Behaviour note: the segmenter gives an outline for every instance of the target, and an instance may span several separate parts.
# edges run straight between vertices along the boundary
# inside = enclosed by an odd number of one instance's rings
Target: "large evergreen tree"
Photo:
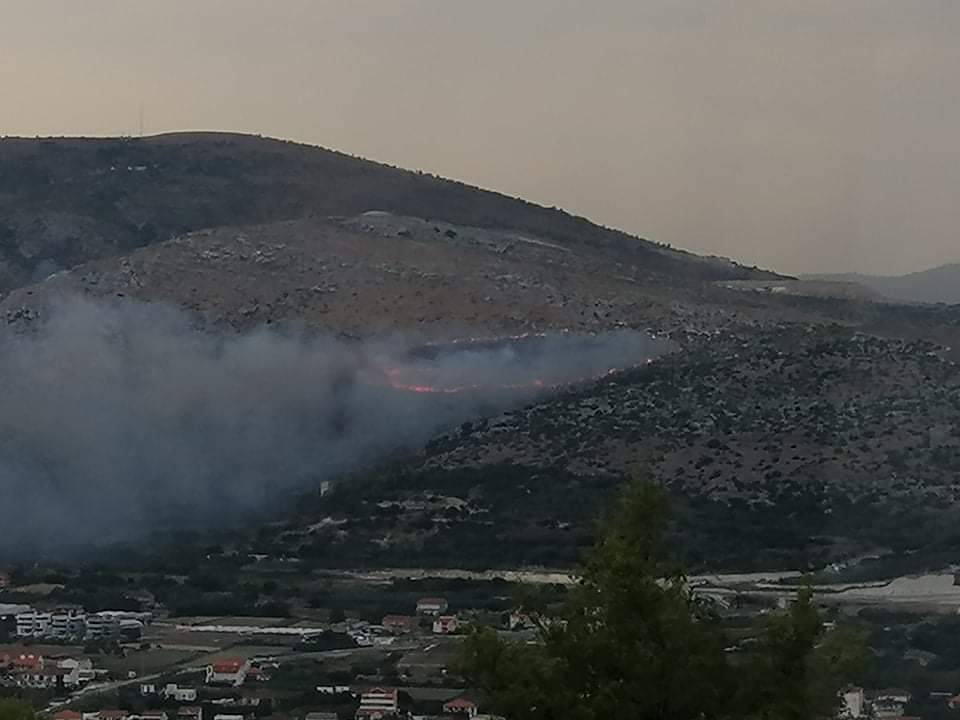
[[[504,641],[490,629],[477,630],[468,637],[464,649],[464,670],[472,682],[489,693],[495,709],[513,720],[605,720],[613,716],[641,720],[753,718],[768,720],[810,720],[834,715],[838,692],[860,655],[858,639],[845,634],[827,634],[808,592],[803,592],[789,613],[779,614],[758,629],[757,643],[749,653],[727,653],[727,642],[713,609],[696,598],[679,567],[672,562],[668,546],[666,496],[660,489],[643,479],[630,482],[582,565],[579,583],[572,589],[562,607],[553,612],[534,607],[542,642],[530,645]]]

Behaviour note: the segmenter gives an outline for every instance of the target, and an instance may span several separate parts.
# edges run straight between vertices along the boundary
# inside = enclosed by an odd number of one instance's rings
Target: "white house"
[[[446,616],[441,615],[436,618],[433,623],[433,633],[438,634],[448,634],[456,632],[459,626],[457,617],[448,615]]]
[[[238,687],[242,685],[251,666],[250,660],[241,658],[224,658],[207,666],[205,683],[210,684]]]
[[[536,625],[527,613],[515,610],[509,614],[508,623],[508,627],[511,631],[520,630],[528,628],[535,628]]]
[[[29,669],[18,672],[13,676],[13,682],[18,687],[26,689],[43,689],[64,688],[68,687],[65,678],[68,672],[56,667],[44,667],[40,669]]]
[[[198,693],[196,688],[182,687],[174,683],[170,683],[165,686],[161,692],[161,696],[168,700],[185,703],[197,701]]]
[[[351,692],[351,687],[347,685],[322,685],[316,687],[316,691],[321,694],[347,694]]]
[[[374,688],[361,694],[360,705],[355,714],[356,720],[379,720],[396,715],[399,711],[399,694],[397,689]]]
[[[849,687],[841,692],[842,704],[839,715],[840,718],[852,720],[858,718],[865,716],[865,696],[863,688],[859,687]]]
[[[82,659],[66,658],[58,662],[58,667],[65,672],[63,682],[66,687],[75,687],[90,682],[95,679],[96,675],[91,659]]]

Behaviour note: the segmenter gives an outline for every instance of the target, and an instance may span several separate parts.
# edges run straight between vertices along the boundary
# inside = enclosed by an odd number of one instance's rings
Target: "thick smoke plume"
[[[45,323],[25,334],[5,334],[0,345],[0,556],[77,551],[163,528],[228,523],[240,513],[275,505],[278,499],[374,461],[391,450],[418,447],[436,433],[477,416],[508,409],[556,386],[644,362],[656,353],[659,344],[642,334],[625,332],[597,338],[559,336],[509,343],[462,343],[418,348],[400,338],[354,342],[265,329],[240,336],[196,327],[191,318],[169,307],[122,302],[104,303],[77,298],[53,307]]]

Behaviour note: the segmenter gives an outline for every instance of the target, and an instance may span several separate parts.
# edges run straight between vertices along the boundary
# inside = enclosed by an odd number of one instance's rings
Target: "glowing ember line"
[[[409,358],[386,355],[367,357],[365,364],[367,381],[399,391],[423,394],[450,395],[469,393],[554,390],[595,381],[651,363],[652,359],[628,360],[626,366],[594,370],[581,366],[579,376],[568,367],[566,378],[561,368],[565,365],[566,346],[535,346],[532,354],[524,343],[529,340],[549,340],[552,336],[571,337],[566,331],[555,333],[532,333],[494,337],[463,337],[442,343],[422,345],[411,350]],[[469,361],[460,366],[447,360],[447,351],[454,354],[470,349]],[[474,355],[474,349],[480,353],[491,351],[503,366],[487,366],[482,355]],[[501,346],[516,349],[517,355],[504,356],[496,353]],[[513,375],[509,382],[497,382],[496,375],[505,372]],[[541,377],[526,379],[517,372],[539,373]],[[587,345],[586,361],[590,361],[590,352],[597,352],[597,346]],[[559,368],[555,375],[544,367],[534,369],[537,364]],[[625,357],[638,350],[634,347],[626,347]],[[571,346],[571,353],[581,353],[581,346]],[[547,379],[542,377],[543,371],[553,376]],[[583,338],[588,344],[593,342],[592,337]],[[475,361],[480,369],[468,367]],[[579,342],[580,335],[572,337]],[[471,377],[476,371],[480,375]]]

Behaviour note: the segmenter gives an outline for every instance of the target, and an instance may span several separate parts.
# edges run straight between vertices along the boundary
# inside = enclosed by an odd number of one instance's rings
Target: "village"
[[[485,718],[481,698],[467,690],[456,673],[457,639],[467,623],[493,622],[509,634],[533,636],[529,621],[518,612],[499,615],[452,608],[444,597],[421,597],[407,614],[387,614],[378,622],[345,617],[321,621],[292,618],[240,617],[170,617],[164,608],[153,605],[149,611],[105,611],[86,613],[82,608],[0,603],[0,695],[25,697],[55,720],[251,720],[268,717],[314,720],[402,718]]]
[[[510,601],[501,578],[483,576],[492,602],[469,601],[477,592],[403,596],[408,610],[372,617],[369,605],[356,611],[311,607],[307,602],[285,617],[173,614],[149,592],[134,589],[129,594],[141,607],[87,612],[83,607],[57,603],[55,592],[28,602],[4,602],[50,589],[33,585],[9,587],[10,579],[2,574],[0,593],[0,695],[25,698],[52,720],[341,720],[489,718],[483,695],[471,689],[458,671],[458,652],[465,633],[478,626],[492,627],[505,638],[536,643],[537,623]],[[752,642],[743,622],[791,606],[790,575],[704,576],[690,578],[701,600],[712,602],[731,629],[731,652]],[[960,717],[960,685],[930,686],[922,699],[906,687],[848,687],[842,692],[840,718],[911,719],[919,702],[927,710],[922,717]],[[845,603],[823,594],[828,627],[840,616],[875,622],[876,633],[895,603],[878,592],[877,596],[860,595]],[[383,573],[339,573],[337,583],[349,576],[358,599],[372,592],[382,605],[392,607],[390,578]],[[928,615],[917,617],[920,628],[936,622],[954,623],[955,603],[939,608],[930,621],[930,606],[909,595],[910,608]],[[558,593],[560,573],[509,577],[545,582]],[[934,654],[912,649],[906,653],[935,670]],[[441,579],[421,578],[415,581],[435,588]],[[452,588],[468,579],[442,580]],[[897,677],[896,673],[872,676],[878,681]]]

